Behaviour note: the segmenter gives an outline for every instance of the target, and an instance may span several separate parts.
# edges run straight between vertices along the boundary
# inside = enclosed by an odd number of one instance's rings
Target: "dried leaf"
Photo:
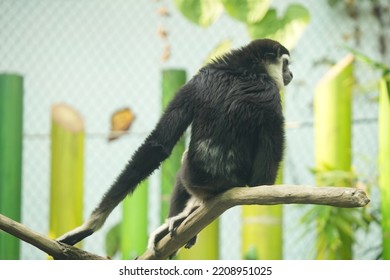
[[[168,35],[168,32],[166,28],[162,26],[159,26],[157,29],[157,36],[162,39],[166,39]]]
[[[128,131],[132,124],[135,118],[135,116],[133,112],[128,108],[124,108],[115,112],[114,113],[111,118],[111,130],[110,134],[108,138],[108,141],[112,141],[117,139],[123,135]]]
[[[166,17],[170,16],[169,10],[165,7],[161,7],[157,9],[157,13],[159,16]]]
[[[171,52],[170,45],[166,44],[167,45],[164,45],[161,57],[161,61],[164,62],[168,61],[171,55]]]

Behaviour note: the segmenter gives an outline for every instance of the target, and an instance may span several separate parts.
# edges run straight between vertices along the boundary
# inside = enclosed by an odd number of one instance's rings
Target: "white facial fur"
[[[288,63],[290,60],[290,56],[286,54],[284,54],[278,59],[277,63],[271,63],[266,65],[266,69],[268,73],[274,81],[279,89],[280,90],[282,90],[284,87],[283,76],[283,61],[287,60]]]

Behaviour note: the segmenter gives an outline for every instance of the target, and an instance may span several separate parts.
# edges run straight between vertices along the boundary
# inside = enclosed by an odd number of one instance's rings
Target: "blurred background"
[[[226,212],[206,233],[205,240],[190,250],[212,251],[209,255],[193,254],[193,258],[241,259],[306,259],[327,258],[367,259],[390,258],[383,232],[389,234],[390,214],[381,198],[390,200],[389,185],[380,187],[378,154],[390,159],[390,149],[379,150],[380,133],[390,130],[388,122],[378,124],[380,87],[385,90],[389,84],[383,81],[390,64],[390,4],[387,0],[335,1],[328,0],[294,1],[164,0],[1,0],[0,5],[0,94],[13,87],[6,85],[17,83],[15,91],[21,93],[21,141],[20,185],[11,186],[4,178],[0,180],[0,213],[7,215],[19,207],[21,212],[14,217],[33,230],[55,238],[65,232],[55,228],[57,224],[69,224],[69,230],[88,216],[134,152],[158,121],[164,106],[163,85],[170,72],[191,78],[211,56],[245,45],[254,38],[269,37],[279,40],[291,50],[294,79],[284,92],[284,104],[286,123],[286,150],[282,176],[284,184],[353,186],[365,188],[372,201],[365,209],[338,209],[296,205],[287,205],[270,209],[236,207]],[[146,233],[156,228],[161,222],[165,198],[161,183],[165,176],[171,178],[175,172],[158,170],[147,181],[139,201],[147,199],[127,221],[136,233],[126,242],[125,224],[118,228],[126,206],[117,207],[101,230],[83,242],[82,249],[116,258],[131,258],[143,251]],[[46,259],[46,254],[24,242],[7,253],[5,249],[8,242],[0,240],[0,246],[4,249],[1,258]],[[74,115],[80,129],[57,134],[55,108],[59,104]],[[75,159],[70,159],[70,173],[56,166],[56,162],[76,152]],[[6,189],[21,187],[19,201],[6,208],[11,195]],[[2,134],[16,129],[10,116],[7,122],[0,122]],[[321,163],[321,155],[335,153],[336,163]],[[76,137],[69,151],[61,141],[67,137]],[[12,108],[8,98],[0,98],[0,109]],[[322,124],[328,130],[330,123],[334,123],[333,134],[320,134]],[[108,141],[112,129],[127,131]],[[60,212],[79,217],[72,225]],[[57,191],[55,185],[63,185],[67,177],[71,185]],[[6,146],[0,147],[0,158],[5,158]],[[341,72],[342,81],[330,86]],[[332,139],[345,134],[336,129],[350,132],[341,139]],[[340,143],[341,147],[332,148],[333,143]],[[135,242],[141,249],[131,249]],[[55,179],[59,172],[65,172],[60,178]],[[77,187],[71,177],[76,175]],[[9,164],[3,160],[3,170]],[[78,196],[76,203],[70,198]],[[322,142],[314,136],[321,135]]]

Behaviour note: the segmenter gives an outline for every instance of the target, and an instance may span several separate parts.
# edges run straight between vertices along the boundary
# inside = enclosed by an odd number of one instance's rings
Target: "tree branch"
[[[322,187],[283,185],[276,185],[272,186],[263,186],[248,188],[239,187],[231,189],[211,199],[198,208],[183,221],[177,229],[174,237],[168,235],[161,239],[156,248],[156,252],[148,250],[138,258],[139,260],[162,259],[166,259],[183,246],[194,236],[224,212],[230,208],[239,205],[251,205],[255,204],[260,205],[293,204],[310,204],[325,205],[350,208],[353,207],[362,207],[368,204],[370,201],[364,191],[356,188],[334,187]]]
[[[52,240],[45,236],[41,234],[35,232],[23,225],[5,216],[0,214],[0,229],[38,248],[54,258],[60,260],[80,260],[82,259],[99,260],[107,259],[106,258],[93,254],[69,245],[65,244]]]
[[[333,187],[319,187],[287,185],[276,185],[272,186],[263,186],[248,188],[244,187],[234,188],[223,193],[207,201],[187,217],[177,229],[174,238],[169,234],[160,240],[156,248],[157,254],[149,249],[142,255],[138,259],[142,260],[147,259],[166,259],[190,240],[194,236],[210,223],[231,207],[239,205],[251,205],[255,204],[262,205],[289,204],[313,204],[326,205],[340,207],[362,207],[368,204],[369,200],[364,191],[355,188]],[[32,231],[26,227],[0,214],[0,229],[1,229],[29,243],[57,259],[105,259],[104,257],[98,256],[68,245],[57,242],[37,233]]]

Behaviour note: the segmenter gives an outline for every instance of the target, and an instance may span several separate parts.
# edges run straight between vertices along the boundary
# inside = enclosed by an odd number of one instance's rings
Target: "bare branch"
[[[342,207],[362,207],[368,204],[369,200],[364,191],[355,188],[333,187],[323,187],[280,185],[263,186],[248,188],[234,188],[225,192],[220,195],[213,198],[205,203],[186,218],[176,231],[176,235],[172,238],[168,235],[163,238],[157,245],[157,253],[148,250],[141,256],[137,259],[166,259],[176,251],[187,243],[190,239],[201,231],[206,226],[228,209],[238,205],[251,205],[255,204],[262,205],[289,204],[315,204]]]
[[[5,216],[0,214],[0,229],[36,247],[45,252],[51,256],[55,259],[63,259],[61,260],[69,259],[78,260],[83,259],[100,260],[107,259],[100,256],[96,255],[90,253],[69,245],[58,242],[50,239],[45,236],[35,232],[31,230],[25,226]]]
[[[194,236],[210,223],[231,207],[239,205],[249,205],[302,204],[315,204],[342,207],[362,207],[368,204],[369,200],[364,191],[355,188],[333,187],[321,187],[286,185],[276,185],[272,186],[262,186],[249,188],[241,187],[229,190],[209,200],[188,216],[178,228],[174,237],[166,236],[157,244],[157,256],[154,251],[148,250],[141,256],[137,259],[166,259],[184,245]],[[104,257],[98,256],[79,249],[50,239],[29,229],[21,224],[14,221],[0,214],[0,229],[1,229],[29,243],[57,259],[105,259]]]

